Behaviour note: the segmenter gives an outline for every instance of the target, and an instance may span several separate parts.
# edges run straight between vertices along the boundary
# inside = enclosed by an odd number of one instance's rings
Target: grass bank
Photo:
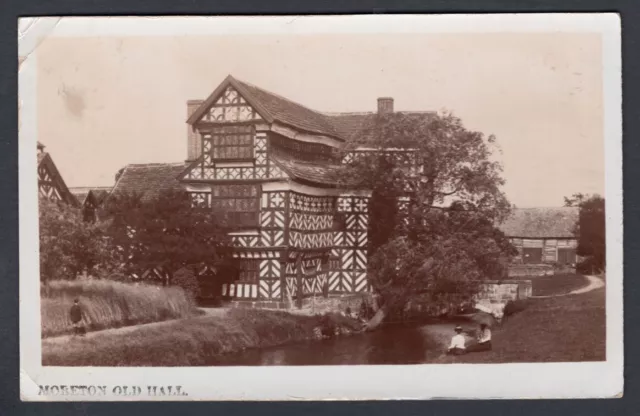
[[[442,356],[435,362],[442,363],[494,363],[517,362],[563,362],[602,361],[606,359],[606,329],[605,288],[582,294],[529,300],[526,309],[506,319],[501,326],[493,328],[493,351],[474,353],[456,357]],[[441,346],[449,342],[451,331],[445,339],[441,339]]]
[[[205,365],[219,355],[237,352],[252,348],[264,348],[317,338],[317,327],[332,333],[336,328],[343,332],[353,331],[361,327],[358,322],[338,314],[331,314],[320,316],[293,315],[285,312],[243,309],[231,309],[222,316],[202,316],[156,324],[98,332],[82,338],[65,337],[61,338],[44,339],[42,347],[42,364],[57,366],[194,366]]]
[[[168,288],[141,284],[130,284],[107,280],[80,280],[76,281],[52,281],[41,286],[41,309],[42,337],[48,337],[72,333],[72,326],[69,316],[69,311],[74,299],[78,298],[82,309],[87,330],[92,331],[193,316],[199,312],[194,303],[181,288],[173,287]]]
[[[530,279],[532,282],[532,290],[534,296],[545,296],[566,294],[574,290],[582,288],[588,284],[587,278],[579,274],[565,273],[567,274],[561,274],[546,276],[539,276],[525,277],[525,279]]]

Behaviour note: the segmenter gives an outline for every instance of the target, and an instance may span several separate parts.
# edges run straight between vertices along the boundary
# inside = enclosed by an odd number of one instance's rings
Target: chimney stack
[[[187,136],[188,142],[188,154],[187,161],[193,161],[197,159],[200,155],[202,151],[201,146],[201,139],[199,134],[192,125],[188,125],[188,132]],[[189,118],[200,106],[205,100],[187,100],[187,118]]]
[[[394,99],[390,97],[381,97],[379,98],[378,99],[378,114],[389,114],[394,112]]]

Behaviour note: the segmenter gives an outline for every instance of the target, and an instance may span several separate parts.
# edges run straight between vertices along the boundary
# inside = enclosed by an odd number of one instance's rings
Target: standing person
[[[462,327],[459,325],[454,328],[456,334],[452,338],[451,343],[448,349],[448,354],[457,355],[461,355],[466,353],[465,338],[462,333],[463,331]]]
[[[79,299],[76,298],[73,304],[70,309],[70,319],[74,328],[74,335],[84,335],[83,327],[82,322],[82,310],[79,304]]]

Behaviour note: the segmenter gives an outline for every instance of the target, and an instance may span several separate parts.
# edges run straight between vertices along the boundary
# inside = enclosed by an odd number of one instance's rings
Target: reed
[[[72,327],[69,315],[69,311],[74,299],[78,299],[83,312],[85,326],[88,331],[92,331],[194,316],[198,314],[195,302],[179,287],[162,287],[143,284],[124,283],[116,281],[97,279],[70,281],[52,281],[41,285],[41,307],[42,337],[48,337],[72,333]]]

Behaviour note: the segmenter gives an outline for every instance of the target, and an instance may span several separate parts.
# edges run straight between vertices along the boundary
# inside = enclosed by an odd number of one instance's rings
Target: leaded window
[[[235,126],[225,126],[212,129],[210,133],[204,135],[203,139],[205,151],[210,151],[212,159],[219,160],[230,160],[234,161],[243,160],[252,160],[254,156],[253,152],[254,148],[253,137],[254,137],[253,126],[247,125],[237,125]]]
[[[190,192],[191,201],[192,207],[197,208],[208,208],[209,206],[209,196],[210,196],[208,192]]]
[[[220,184],[212,187],[211,202],[212,208],[220,214],[231,226],[244,227],[257,227],[259,224],[259,212],[260,206],[259,185],[232,184],[226,185]]]
[[[257,282],[259,275],[259,261],[251,259],[242,259],[239,263],[239,281],[244,282]]]

